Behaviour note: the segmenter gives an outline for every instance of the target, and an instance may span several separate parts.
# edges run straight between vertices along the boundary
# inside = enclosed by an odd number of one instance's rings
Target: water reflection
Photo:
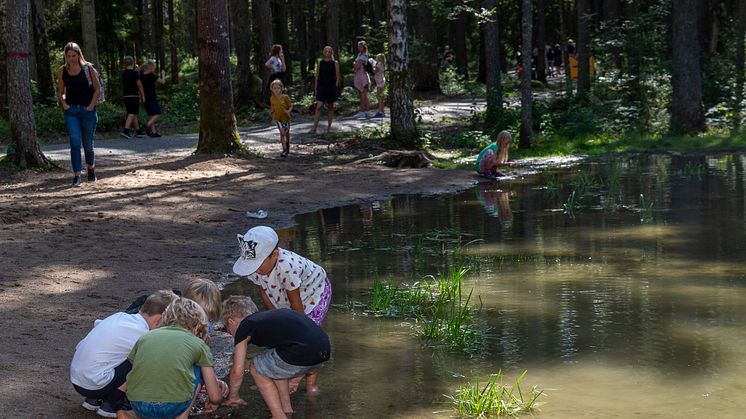
[[[323,210],[298,217],[296,227],[282,235],[283,245],[322,264],[335,284],[334,307],[326,325],[336,351],[323,376],[325,391],[313,409],[321,417],[416,417],[449,416],[444,394],[452,394],[464,377],[482,379],[501,368],[514,376],[528,368],[528,382],[551,390],[544,411],[549,417],[660,416],[736,417],[746,406],[735,390],[746,387],[746,331],[741,326],[746,319],[746,196],[744,192],[744,156],[740,155],[704,156],[640,156],[602,160],[507,184],[482,184],[461,194],[429,198],[404,196],[391,200]],[[465,285],[483,298],[485,318],[493,338],[488,351],[472,360],[424,349],[399,320],[371,318],[351,303],[365,300],[375,278],[408,283],[461,264],[471,267]],[[573,218],[560,211],[572,190],[580,192],[581,206]],[[642,209],[640,194],[653,204]]]

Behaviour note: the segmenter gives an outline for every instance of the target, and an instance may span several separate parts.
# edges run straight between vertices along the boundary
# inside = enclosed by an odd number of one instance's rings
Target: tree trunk
[[[411,96],[411,88],[408,78],[408,51],[406,13],[406,0],[389,0],[390,16],[389,48],[390,58],[390,76],[391,80],[390,87],[391,113],[391,136],[395,143],[406,148],[418,148],[418,134],[415,119],[414,108]]]
[[[285,82],[287,86],[293,83],[293,58],[295,49],[295,45],[290,45],[289,30],[289,18],[287,0],[275,0],[274,2],[276,13],[277,42],[283,46],[283,50],[286,68],[285,75]]]
[[[453,41],[453,46],[455,50],[455,63],[457,72],[468,79],[469,75],[468,70],[468,65],[466,39],[466,27],[467,25],[466,12],[462,11],[456,17],[456,19],[451,21]]]
[[[621,0],[608,0],[604,5],[604,20],[612,27],[621,27],[622,5]],[[623,56],[621,48],[617,45],[609,45],[615,68],[621,77],[623,62]]]
[[[7,31],[5,0],[0,0],[0,117],[7,120],[9,116],[8,113],[8,100],[7,67],[7,49],[5,46],[5,42],[4,35]]]
[[[536,47],[538,50],[538,54],[536,64],[537,79],[541,82],[545,84],[547,83],[546,70],[546,22],[546,0],[536,0],[536,15],[537,19],[536,24],[536,32],[537,37],[536,42]]]
[[[269,100],[269,91],[267,86],[269,74],[264,65],[268,58],[273,43],[272,30],[272,17],[270,0],[254,0],[254,19],[257,37],[258,37],[258,50],[255,55],[255,59],[257,67],[262,79],[262,83],[263,99],[267,104]]]
[[[164,69],[165,65],[165,53],[163,39],[164,20],[163,11],[163,0],[154,0],[154,34],[155,51],[158,70]]]
[[[421,2],[414,10],[415,19],[414,26],[418,42],[417,58],[413,62],[413,69],[412,73],[414,80],[414,91],[429,91],[440,92],[439,73],[437,46],[437,41],[433,16],[431,5],[427,2]]]
[[[306,14],[307,4],[306,0],[291,0],[292,7],[291,10],[291,15],[293,26],[295,30],[295,38],[297,46],[300,75],[301,79],[305,87],[305,82],[307,78],[308,70],[309,53],[308,49],[309,45],[306,24]]]
[[[339,13],[341,5],[339,0],[327,0],[326,15],[326,43],[333,48],[336,54],[340,54],[340,33],[339,29],[340,17]]]
[[[699,58],[700,52],[700,44],[697,34],[696,27],[698,16],[697,0],[674,0],[672,12],[672,89],[671,112],[671,130],[678,133],[694,133],[704,131],[706,127],[702,102],[701,78]]]
[[[590,55],[589,51],[590,37],[590,0],[577,0],[578,32],[576,47],[578,55],[578,70],[577,89],[579,94],[590,92],[590,68],[589,61]]]
[[[249,25],[250,19],[249,0],[234,0],[232,4],[231,14],[234,20],[234,31],[236,36],[233,41],[237,59],[237,91],[235,97],[235,103],[238,110],[248,107],[253,104],[259,105],[262,101],[261,86],[257,86],[251,66],[250,54],[251,48],[251,28]]]
[[[566,26],[567,21],[566,16],[565,2],[562,0],[560,7],[560,25],[561,43],[562,63],[564,71],[565,87],[565,93],[567,97],[571,97],[573,94],[573,83],[570,72],[569,57],[566,46],[569,38]]]
[[[743,98],[746,73],[744,39],[746,36],[746,0],[736,0],[735,10],[736,28],[735,27],[736,39],[735,45],[736,51],[736,59],[735,63],[736,75],[736,82],[733,109],[735,110],[734,115],[734,125],[736,129],[740,129],[741,123],[744,116],[741,102]]]
[[[14,99],[10,102],[9,113],[11,132],[11,142],[14,146],[16,152],[10,154],[10,160],[21,169],[36,167],[45,167],[46,161],[37,141],[30,81],[29,54],[30,46],[30,2],[26,0],[6,0],[6,20],[5,43],[7,50],[7,69],[8,95]]]
[[[171,78],[172,84],[177,84],[179,79],[179,70],[178,51],[176,37],[176,30],[174,10],[174,0],[167,0],[169,29],[169,46],[170,56]]]
[[[51,65],[48,50],[49,52],[47,33],[47,26],[44,9],[44,0],[33,0],[31,4],[34,39],[36,55],[37,86],[40,96],[43,100],[47,104],[56,102],[55,97],[55,91],[53,82]]]
[[[495,0],[482,0],[482,7],[487,10],[495,10],[489,21],[484,23],[484,50],[483,54],[486,60],[485,65],[486,89],[487,93],[486,98],[487,103],[486,118],[487,123],[492,126],[502,114],[502,104],[501,87],[499,35],[498,18]]]
[[[152,58],[154,50],[153,39],[154,41],[153,4],[153,0],[141,0],[140,31],[141,42],[143,58]]]
[[[522,30],[522,65],[523,69],[521,72],[521,117],[520,138],[519,143],[522,148],[526,148],[531,146],[533,130],[532,105],[531,68],[532,44],[532,0],[522,0],[522,22],[521,26]]]
[[[229,43],[228,13],[226,0],[197,0],[197,42],[199,50],[200,123],[200,132],[197,153],[206,153],[231,154],[242,149],[236,125],[233,104]]]
[[[94,0],[80,0],[82,38],[82,51],[87,61],[97,65],[99,64],[99,58],[97,42],[96,17],[95,6]]]

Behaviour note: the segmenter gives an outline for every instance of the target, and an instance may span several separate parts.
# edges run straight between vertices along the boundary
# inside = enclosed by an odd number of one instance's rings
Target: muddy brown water
[[[600,159],[528,178],[481,184],[463,193],[436,197],[402,196],[391,200],[321,210],[296,217],[295,227],[281,231],[283,246],[306,256],[325,267],[334,284],[333,305],[323,326],[332,339],[333,357],[320,374],[321,396],[309,400],[302,391],[293,397],[297,417],[447,417],[454,414],[448,399],[463,382],[481,382],[500,369],[511,380],[527,369],[524,387],[536,385],[545,392],[538,416],[557,418],[638,417],[741,417],[746,409],[746,261],[746,156],[734,154],[686,156],[630,156]],[[491,339],[486,351],[475,357],[447,353],[424,346],[404,320],[372,317],[354,303],[366,303],[375,278],[408,284],[460,264],[470,268],[463,287],[481,297]],[[247,375],[241,392],[251,405],[234,411],[221,409],[224,415],[261,417],[269,414]],[[246,283],[226,285],[225,294],[255,293]],[[579,206],[569,213],[563,207],[574,189]]]

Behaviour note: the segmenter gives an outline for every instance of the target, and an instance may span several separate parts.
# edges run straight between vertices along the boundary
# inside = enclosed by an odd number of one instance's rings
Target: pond
[[[302,391],[292,399],[300,417],[447,417],[454,414],[446,395],[454,395],[461,383],[483,381],[500,369],[510,382],[525,370],[524,388],[535,384],[544,391],[539,415],[552,418],[607,417],[739,417],[746,408],[746,250],[746,156],[733,154],[686,156],[626,156],[590,161],[524,179],[480,184],[462,193],[435,197],[401,196],[391,200],[321,210],[296,217],[296,227],[281,231],[282,245],[324,266],[334,285],[333,304],[324,326],[333,343],[333,358],[320,373],[321,396],[308,401]],[[406,285],[457,266],[468,267],[463,286],[480,299],[489,344],[475,356],[456,354],[424,346],[405,319],[375,317],[363,308],[376,278]],[[247,376],[243,389],[254,416],[263,404]],[[243,292],[246,287],[236,284],[227,287],[226,294]]]

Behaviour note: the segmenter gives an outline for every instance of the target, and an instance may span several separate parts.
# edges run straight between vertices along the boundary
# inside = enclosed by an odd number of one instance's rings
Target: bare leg
[[[250,364],[250,372],[264,400],[271,412],[273,418],[286,418],[285,412],[284,412],[278,388],[275,384],[274,380],[259,374],[254,367],[252,362]]]
[[[333,119],[334,111],[334,102],[332,102],[327,105],[328,111],[327,117],[328,123],[327,127],[327,131],[328,133],[331,129]]]
[[[153,115],[151,116],[150,116],[148,121],[146,125],[150,132],[154,133],[157,132],[155,128],[155,123],[159,117],[161,115]]]
[[[288,380],[284,379],[285,380],[274,380],[274,383],[278,391],[280,400],[282,407],[284,413],[288,414],[292,414],[294,411],[292,407],[290,398]]]
[[[323,107],[323,102],[317,100],[316,104],[314,116],[314,120],[313,127],[311,133],[316,133],[317,128],[320,117],[321,109],[322,105]]]
[[[384,108],[385,104],[384,99],[384,92],[383,88],[378,88],[377,96],[378,104],[378,110],[380,113],[384,113]]]
[[[303,378],[303,375],[300,375],[289,380],[289,394],[293,394],[298,390],[300,383]]]
[[[318,377],[318,370],[314,370],[306,374],[306,390],[307,394],[312,395],[316,395],[320,393],[317,383]]]
[[[133,126],[136,120],[137,115],[133,114],[128,114],[126,118],[125,125],[124,129],[128,129],[132,126]]]
[[[368,94],[367,90],[365,90],[361,92],[361,112],[367,112],[369,108]]]

